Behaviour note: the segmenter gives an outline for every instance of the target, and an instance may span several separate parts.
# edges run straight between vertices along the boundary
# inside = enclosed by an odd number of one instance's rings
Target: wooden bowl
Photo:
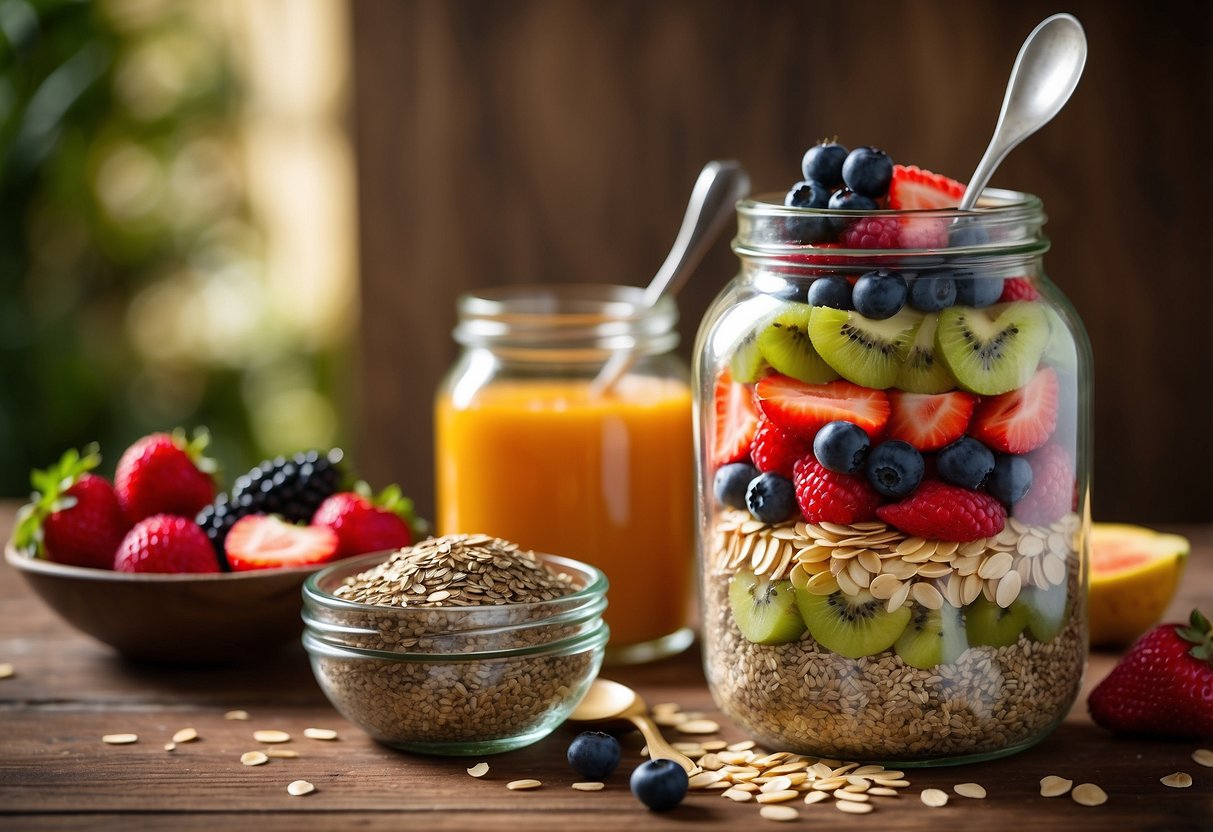
[[[65,565],[22,555],[9,544],[5,548],[6,561],[19,571],[37,595],[71,625],[132,659],[184,663],[212,663],[255,658],[301,637],[301,584],[318,567],[207,574],[133,574]]]

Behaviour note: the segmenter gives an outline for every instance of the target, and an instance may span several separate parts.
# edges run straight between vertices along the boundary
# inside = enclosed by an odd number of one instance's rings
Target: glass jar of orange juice
[[[615,663],[645,662],[684,650],[693,639],[688,624],[694,544],[692,419],[688,369],[675,354],[677,309],[667,297],[651,307],[644,305],[639,287],[570,284],[495,288],[460,297],[454,338],[464,349],[438,391],[435,405],[438,533],[488,533],[530,549],[584,560],[605,571],[610,582],[607,622],[612,630],[606,660]],[[606,390],[594,382],[608,362],[628,369]]]

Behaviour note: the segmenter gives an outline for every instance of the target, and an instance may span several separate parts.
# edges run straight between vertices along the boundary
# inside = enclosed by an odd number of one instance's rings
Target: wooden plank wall
[[[742,159],[759,191],[782,190],[797,178],[799,155],[820,136],[838,134],[848,144],[876,144],[898,159],[967,178],[993,128],[1007,75],[1023,37],[1058,6],[1041,0],[905,0],[877,2],[683,0],[359,0],[352,5],[356,87],[354,121],[359,169],[362,277],[361,380],[356,455],[367,476],[378,482],[400,480],[432,516],[431,396],[456,350],[449,336],[458,292],[490,284],[542,281],[645,283],[672,242],[696,172],[710,158]],[[1085,23],[1091,46],[1085,77],[1070,105],[1053,123],[1011,155],[993,184],[1033,190],[1045,199],[1054,247],[1045,265],[1088,323],[1096,355],[1095,517],[1142,522],[1213,521],[1213,352],[1210,232],[1211,6],[1205,2],[1074,0],[1065,6]],[[734,272],[734,259],[722,240],[681,298],[685,353],[707,303]]]

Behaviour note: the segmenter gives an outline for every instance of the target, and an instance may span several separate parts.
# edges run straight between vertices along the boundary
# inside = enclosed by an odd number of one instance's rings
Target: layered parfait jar
[[[714,698],[725,715],[769,747],[835,758],[941,765],[1014,753],[1040,740],[1066,715],[1080,688],[1087,646],[1085,603],[1089,465],[1090,347],[1077,315],[1043,271],[1045,217],[1041,200],[1028,194],[987,189],[977,210],[847,212],[789,207],[759,198],[739,203],[735,248],[741,271],[711,307],[699,332],[695,364],[699,571],[706,673]],[[863,221],[874,231],[863,243],[894,239],[901,248],[861,248],[821,242]]]

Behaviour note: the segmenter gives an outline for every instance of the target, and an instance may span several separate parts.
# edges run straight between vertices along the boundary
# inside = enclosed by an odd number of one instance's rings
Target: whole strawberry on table
[[[210,435],[200,428],[191,439],[180,429],[171,433],[157,432],[140,439],[122,453],[112,483],[95,471],[102,461],[97,445],[68,450],[56,464],[32,473],[33,496],[20,511],[13,546],[29,555],[69,565],[143,573],[208,573],[317,565],[353,555],[407,546],[424,534],[425,523],[414,516],[411,502],[395,484],[375,496],[364,482],[349,489],[341,450],[308,451],[266,460],[235,480],[229,492],[218,489],[215,463],[204,454]]]

